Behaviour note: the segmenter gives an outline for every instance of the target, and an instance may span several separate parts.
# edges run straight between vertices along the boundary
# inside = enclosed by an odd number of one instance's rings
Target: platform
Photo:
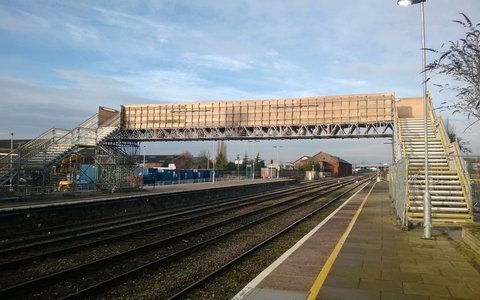
[[[121,200],[149,195],[163,195],[163,194],[212,189],[230,187],[261,184],[274,182],[291,181],[293,179],[279,179],[272,178],[268,179],[246,180],[229,180],[212,182],[190,183],[181,184],[146,186],[140,191],[130,192],[121,192],[112,194],[108,194],[95,191],[81,191],[73,193],[67,192],[65,193],[57,192],[38,196],[37,198],[31,197],[25,199],[7,200],[0,199],[0,213],[25,209],[43,208],[84,203],[90,203],[102,201],[117,200]]]
[[[244,299],[367,299],[480,299],[480,274],[462,253],[463,249],[452,237],[462,229],[456,231],[433,229],[435,240],[422,240],[423,229],[419,228],[403,232],[396,224],[391,201],[388,195],[388,182],[371,183],[352,197],[288,251],[247,285],[234,299]]]

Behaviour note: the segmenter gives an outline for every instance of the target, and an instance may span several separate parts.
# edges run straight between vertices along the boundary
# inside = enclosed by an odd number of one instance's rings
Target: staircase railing
[[[53,128],[48,130],[42,134],[38,137],[28,142],[17,148],[7,155],[0,159],[0,171],[4,172],[10,169],[10,158],[16,157],[13,159],[13,164],[17,163],[19,160],[23,161],[27,160],[32,157],[36,154],[63,137],[66,133],[70,132],[68,130],[57,128]]]
[[[402,139],[400,124],[397,109],[395,104],[394,109],[394,129],[395,135],[393,136],[394,140],[394,151],[395,155],[394,159],[394,163],[395,163],[403,158],[401,157],[405,157],[406,155],[405,145],[403,144]]]
[[[432,103],[430,97],[428,97],[430,114],[434,121],[434,125],[437,130],[435,131],[440,133],[440,138],[446,153],[449,163],[453,162],[453,165],[458,174],[468,209],[471,213],[472,193],[468,179],[467,168],[464,161],[459,154],[460,152],[457,142],[451,142],[449,137],[447,135],[447,130],[441,116],[437,117],[433,109]]]
[[[470,185],[468,179],[467,169],[466,165],[464,161],[461,157],[459,153],[460,153],[459,147],[457,142],[452,142],[454,143],[450,143],[449,154],[453,159],[457,172],[459,176],[462,187],[469,211],[472,212],[471,205],[472,207],[472,193]]]

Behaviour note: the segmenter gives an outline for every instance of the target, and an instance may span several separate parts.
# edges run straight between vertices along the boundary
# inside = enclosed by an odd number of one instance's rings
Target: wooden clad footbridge
[[[393,115],[394,93],[383,93],[381,94],[367,94],[321,97],[313,97],[267,100],[232,101],[137,105],[121,105],[121,138],[132,140],[204,140],[227,139],[265,139],[336,138],[387,137],[392,135],[393,127]]]

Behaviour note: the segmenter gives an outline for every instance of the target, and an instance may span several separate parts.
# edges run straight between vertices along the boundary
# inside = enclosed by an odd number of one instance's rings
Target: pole
[[[12,181],[13,163],[13,138],[14,134],[13,132],[9,134],[11,134],[10,145],[10,170],[9,187],[9,191],[13,191]]]
[[[255,152],[255,145],[256,141],[254,139],[253,143],[253,147],[252,164],[252,180],[255,180],[255,159],[256,161]]]
[[[215,143],[214,141],[213,148],[213,155],[214,153],[212,164],[212,184],[216,183],[215,182],[215,169],[216,155],[215,157],[216,153],[215,149],[216,147]]]
[[[282,146],[278,145],[280,146],[273,146],[276,150],[276,160],[278,165],[277,172],[277,180],[279,177],[280,168],[279,153],[279,149],[284,147]]]
[[[421,16],[421,24],[422,46],[422,63],[423,85],[424,116],[424,150],[425,172],[425,181],[424,204],[424,239],[431,239],[432,235],[431,230],[432,230],[431,209],[431,199],[429,189],[429,173],[428,166],[429,168],[428,155],[428,120],[429,116],[428,111],[427,86],[426,65],[426,49],[425,26],[424,2],[420,2]]]
[[[146,145],[144,145],[143,148],[143,159],[142,172],[142,176],[146,175],[145,174],[145,170],[144,172],[145,169],[146,155]],[[143,184],[143,181],[142,182]]]

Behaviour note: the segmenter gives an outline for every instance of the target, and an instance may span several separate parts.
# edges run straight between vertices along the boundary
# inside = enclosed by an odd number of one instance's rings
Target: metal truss
[[[127,141],[178,141],[213,140],[224,139],[231,140],[254,139],[291,139],[344,138],[366,138],[391,137],[393,133],[393,122],[383,122],[379,123],[355,124],[304,125],[298,126],[261,126],[239,127],[195,128],[155,129],[125,129],[117,131],[112,137],[113,139]]]

